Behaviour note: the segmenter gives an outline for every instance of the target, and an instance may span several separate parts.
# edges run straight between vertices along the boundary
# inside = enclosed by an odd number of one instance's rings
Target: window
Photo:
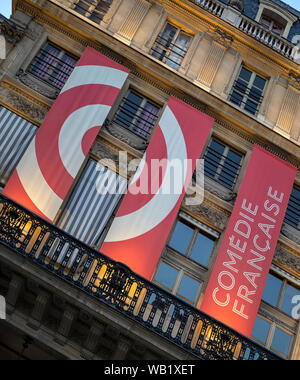
[[[31,123],[5,108],[0,105],[0,187],[4,187],[26,150],[36,133],[37,127],[31,124]]]
[[[213,138],[208,148],[204,158],[204,167],[205,175],[211,178],[220,183],[231,190],[234,186],[238,177],[241,167],[243,156],[240,152],[237,151],[233,148],[218,140]]]
[[[285,222],[290,225],[298,229],[300,229],[300,188],[294,186],[289,202],[287,210],[285,217]]]
[[[210,257],[215,244],[215,239],[207,234],[203,231],[198,228],[188,224],[182,220],[178,220],[173,234],[171,239],[169,243],[169,247],[175,250],[190,259],[207,268],[209,261]]]
[[[100,236],[106,227],[109,220],[118,205],[123,193],[126,189],[127,184],[127,180],[101,165],[91,159],[88,162],[78,183],[75,187],[69,201],[63,211],[58,222],[58,227],[64,230],[76,238],[90,245],[95,245],[98,241]]]
[[[272,306],[277,308],[286,314],[292,317],[292,310],[295,305],[292,302],[293,297],[300,295],[300,288],[296,287],[296,286],[285,279],[280,278],[274,274],[270,273],[268,277],[267,281],[263,295],[262,300],[266,302]]]
[[[256,320],[252,334],[252,338],[262,344],[267,348],[279,355],[283,356],[284,358],[288,358],[290,353],[292,341],[293,341],[293,335],[287,332],[280,328],[274,323],[268,321],[258,316]]]
[[[270,17],[265,14],[263,14],[261,18],[260,23],[264,28],[280,36],[282,35],[285,29],[285,26],[281,23],[276,21]]]
[[[158,118],[158,114],[160,110],[160,107],[149,99],[134,91],[130,90],[127,95],[123,100],[117,112],[113,121],[117,124],[129,130],[143,139],[148,140],[151,134],[153,128]]]
[[[158,37],[151,51],[151,55],[172,68],[177,70],[181,64],[186,54],[190,44],[191,40],[191,36],[184,32],[179,28],[167,23],[163,30]]]
[[[110,8],[111,4],[112,4],[113,0],[79,0],[76,4],[74,10],[80,14],[99,24],[102,20],[103,18]]]
[[[160,265],[157,273],[155,278],[155,282],[168,291],[190,303],[195,304],[198,299],[201,287],[201,282],[193,278],[181,269],[174,267],[163,261]]]
[[[57,89],[61,90],[67,80],[72,72],[77,63],[77,58],[51,43],[47,43],[43,49],[39,53],[29,67],[28,71],[35,76],[43,80]]]
[[[263,97],[264,91],[266,86],[267,80],[261,76],[251,71],[244,67],[242,67],[239,74],[237,79],[234,84],[232,91],[229,98],[232,103],[238,106],[253,115],[256,115],[260,107]]]

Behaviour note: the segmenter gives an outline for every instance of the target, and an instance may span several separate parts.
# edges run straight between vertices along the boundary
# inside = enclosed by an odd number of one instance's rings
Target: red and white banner
[[[36,135],[7,184],[3,192],[7,196],[49,221],[53,221],[63,201],[66,196],[109,112],[128,76],[129,70],[92,49],[87,48],[38,131]]]
[[[259,147],[255,146],[244,178],[214,267],[209,281],[201,307],[202,311],[244,335],[250,337],[253,329],[268,275],[291,193],[297,169],[286,162]]]
[[[214,121],[213,119],[176,98],[172,97],[168,103],[143,159],[131,184],[111,227],[104,243],[101,248],[101,252],[116,260],[125,264],[145,278],[151,279],[160,258],[161,254],[182,202],[187,188],[191,181],[193,173]]]

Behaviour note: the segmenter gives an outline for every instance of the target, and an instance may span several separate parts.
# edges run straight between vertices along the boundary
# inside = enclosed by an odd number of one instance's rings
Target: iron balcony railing
[[[130,131],[144,140],[149,141],[155,124],[156,124],[158,117],[158,107],[156,114],[148,110],[146,106],[141,106],[128,98],[129,97],[124,97],[121,105],[112,122]]]
[[[96,1],[90,0],[80,0],[76,5],[74,9],[76,12],[84,16],[97,23],[100,23],[103,19],[105,15],[108,11],[112,3],[112,0],[100,0]]]
[[[299,188],[294,188],[290,198],[288,206],[285,217],[285,222],[290,225],[300,230],[300,190],[297,189]]]
[[[229,100],[234,104],[254,115],[256,115],[261,105],[263,97],[263,91],[252,87],[248,87],[240,81],[238,79],[234,84],[230,95]]]
[[[236,183],[241,167],[241,165],[236,162],[232,160],[227,156],[222,155],[221,153],[215,150],[211,147],[208,147],[204,159],[204,174],[227,187],[227,188],[232,189]]]
[[[92,248],[84,244],[0,194],[0,243],[74,286],[98,300],[117,310],[122,314],[156,334],[164,338],[198,358],[205,360],[280,360],[280,358],[254,342],[244,337],[152,283],[135,274],[127,267],[108,258]]]
[[[188,47],[183,47],[178,44],[172,42],[162,36],[158,36],[154,45],[151,51],[151,55],[160,61],[166,63],[171,62],[171,67],[178,68],[183,60],[187,52]]]
[[[27,71],[36,77],[51,85],[59,90],[62,89],[65,83],[68,79],[77,63],[78,59],[69,55],[65,57],[68,61],[53,54],[45,48],[44,48],[35,59],[28,68]]]

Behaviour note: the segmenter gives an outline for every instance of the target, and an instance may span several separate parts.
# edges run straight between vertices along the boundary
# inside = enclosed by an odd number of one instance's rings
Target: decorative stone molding
[[[55,100],[59,94],[59,90],[55,88],[53,88],[27,72],[22,69],[20,69],[16,75],[19,80],[24,84],[35,91],[48,98],[52,100]]]
[[[18,111],[32,120],[39,124],[41,124],[45,117],[47,112],[47,110],[42,109],[32,103],[21,96],[7,89],[0,87],[0,99],[1,103],[8,106],[13,109]]]
[[[108,133],[135,149],[143,152],[147,149],[148,142],[136,136],[131,132],[113,123],[107,123],[104,128]]]
[[[293,273],[300,273],[300,259],[299,255],[298,257],[294,255],[286,250],[280,245],[277,245],[274,256],[274,262],[275,262],[288,269]]]
[[[290,135],[291,130],[293,126],[299,103],[300,95],[299,91],[296,90],[297,86],[300,90],[300,77],[296,78],[293,77],[293,86],[289,85],[286,91],[286,93],[279,115],[276,125],[275,130],[281,130],[288,135]]]
[[[225,214],[213,207],[212,204],[208,203],[209,202],[205,202],[200,205],[194,206],[186,206],[186,209],[191,212],[199,215],[203,217],[211,223],[211,225],[215,226],[218,230],[222,231],[226,228],[228,221],[228,215]]]
[[[281,233],[289,239],[296,243],[300,245],[300,231],[297,229],[285,223],[284,223],[282,227]]]
[[[25,29],[17,25],[16,24],[13,20],[9,20],[5,18],[4,18],[0,20],[0,33],[1,33],[5,36],[6,42],[12,45],[13,47],[24,37],[25,33]]]
[[[244,0],[230,0],[228,4],[229,5],[237,9],[241,12],[243,12],[244,8]]]

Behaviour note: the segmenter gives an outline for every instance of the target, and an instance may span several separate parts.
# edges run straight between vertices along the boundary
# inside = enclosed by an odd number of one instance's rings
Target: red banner
[[[213,119],[172,96],[165,110],[135,177],[131,183],[119,210],[103,245],[100,251],[112,258],[129,266],[132,270],[146,278],[151,280],[163,249],[184,197],[186,190],[191,181],[196,165],[213,124]],[[158,162],[161,170],[158,169]]]
[[[255,146],[227,228],[205,294],[201,307],[202,311],[206,313],[244,335],[250,337],[252,332],[277,243],[292,189],[297,169],[289,164],[259,147]]]
[[[87,48],[38,131],[36,135],[7,184],[3,192],[7,196],[41,216],[46,220],[53,221],[74,180],[122,87],[128,76],[129,70],[92,49]]]

